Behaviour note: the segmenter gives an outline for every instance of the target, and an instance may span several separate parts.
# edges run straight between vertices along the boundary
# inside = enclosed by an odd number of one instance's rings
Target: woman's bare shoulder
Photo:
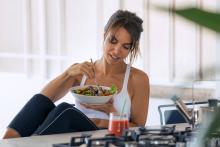
[[[130,89],[132,96],[133,99],[142,99],[143,101],[143,97],[144,98],[148,99],[149,95],[150,86],[149,81],[148,74],[143,71],[139,69],[132,67],[131,70],[130,78],[129,80],[130,84],[128,85],[130,85]]]
[[[141,70],[134,67],[132,67],[131,70],[131,75],[130,75],[132,80],[139,81],[143,81],[141,80],[145,81],[148,81],[149,80],[148,77],[147,73]]]

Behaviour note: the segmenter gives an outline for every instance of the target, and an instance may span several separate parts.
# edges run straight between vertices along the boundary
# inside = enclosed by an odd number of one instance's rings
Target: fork
[[[93,65],[93,69],[94,77],[94,81],[96,85],[98,90],[98,94],[101,94],[102,96],[103,92],[102,89],[99,85],[96,79],[96,75],[94,67],[94,63],[92,59],[90,59],[90,60]]]

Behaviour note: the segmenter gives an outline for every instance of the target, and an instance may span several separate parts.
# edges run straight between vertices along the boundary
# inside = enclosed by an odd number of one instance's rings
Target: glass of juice
[[[129,124],[128,117],[126,114],[114,113],[110,113],[109,123],[108,130],[110,134],[114,134],[116,136],[121,136],[124,129],[128,129],[129,128]]]

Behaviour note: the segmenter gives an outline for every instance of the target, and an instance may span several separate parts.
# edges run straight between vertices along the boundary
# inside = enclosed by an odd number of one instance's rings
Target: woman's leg
[[[15,117],[9,125],[7,130],[3,138],[7,138],[18,137],[20,136],[23,137],[32,135],[33,133],[45,119],[50,111],[55,107],[54,103],[48,98],[45,96],[41,94],[36,94],[29,100],[21,110]]]
[[[70,104],[64,103],[62,103],[59,105],[50,112],[44,122],[39,127],[35,132],[34,134],[39,135],[57,134],[60,133],[68,133],[72,132],[87,131],[96,130],[98,129],[94,123],[86,116],[72,105]]]

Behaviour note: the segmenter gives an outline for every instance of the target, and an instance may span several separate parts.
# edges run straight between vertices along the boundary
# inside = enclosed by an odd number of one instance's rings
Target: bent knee
[[[56,109],[61,110],[61,111],[66,109],[74,107],[72,106],[74,105],[64,102],[62,103],[58,105],[57,105]]]

